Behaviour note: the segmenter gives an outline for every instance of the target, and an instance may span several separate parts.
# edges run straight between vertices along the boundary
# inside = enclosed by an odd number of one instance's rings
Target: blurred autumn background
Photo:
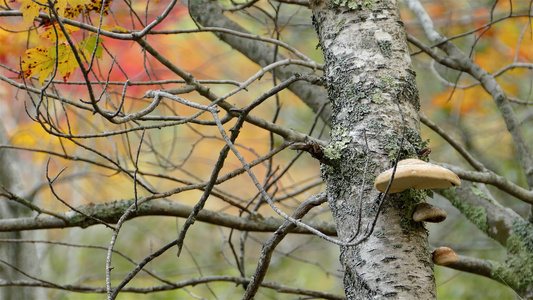
[[[37,47],[54,48],[54,39],[47,38],[45,32],[54,32],[50,23],[25,22],[21,16],[0,15],[0,117],[10,143],[17,148],[25,195],[42,208],[54,212],[70,211],[63,201],[74,207],[147,196],[154,191],[165,192],[181,186],[208,181],[221,149],[225,145],[216,126],[190,123],[173,126],[160,125],[172,121],[172,116],[190,117],[197,109],[169,101],[157,107],[153,113],[162,118],[135,123],[114,124],[86,109],[75,109],[48,98],[31,97],[20,87],[25,83],[37,89],[48,83],[49,77],[39,80],[39,72],[32,73],[33,78],[22,78],[20,72],[28,58],[26,51]],[[531,64],[533,57],[531,1],[440,1],[426,0],[423,4],[438,30],[448,37],[484,69],[493,74],[512,100],[527,137],[533,138],[533,80]],[[493,101],[477,81],[463,73],[444,68],[413,46],[411,50],[422,104],[421,112],[455,138],[488,167],[522,187],[527,183],[515,157],[513,143]],[[259,66],[223,42],[211,31],[200,31],[190,16],[186,4],[177,4],[165,19],[145,38],[159,53],[220,96],[227,94],[261,70]],[[210,275],[252,276],[262,245],[272,233],[244,232],[196,221],[187,234],[180,258],[171,249],[145,267],[174,282]],[[143,97],[149,89],[178,89],[185,83],[134,41],[101,36],[101,54],[92,63],[93,79],[101,80],[93,89],[103,105],[112,112],[120,102],[125,113],[143,110],[152,101]],[[41,278],[55,283],[105,287],[105,262],[112,231],[101,224],[85,228],[36,230],[33,239],[52,243],[36,243]],[[276,250],[265,280],[305,289],[314,289],[342,295],[342,277],[338,260],[338,247],[311,235],[294,235],[285,239]],[[323,60],[308,7],[275,1],[258,1],[251,7],[225,14],[254,35],[281,40],[320,64]],[[319,163],[308,154],[286,149],[272,158],[265,159],[253,169],[261,184],[269,184],[268,192],[281,209],[290,214],[306,198],[324,190]],[[431,243],[448,245],[462,255],[505,260],[505,249],[478,230],[446,200],[436,196],[427,200],[444,208],[450,216],[443,224],[428,225]],[[137,217],[125,223],[115,245],[116,249],[137,262],[177,237],[185,219],[163,216]],[[266,100],[252,114],[287,128],[327,141],[329,127],[292,92],[285,90]],[[491,279],[442,267],[436,267],[437,292],[440,299],[517,299],[513,290]],[[258,218],[278,217],[261,197],[248,176],[240,175],[217,185],[204,208],[239,217],[243,207],[256,212]],[[109,5],[109,13],[103,16],[103,29],[120,33],[142,29],[166,9],[169,1],[115,1]],[[146,294],[120,294],[118,299],[232,299],[242,294],[242,287],[230,282],[212,282],[179,289]],[[248,162],[263,156],[282,144],[282,139],[257,126],[244,126],[235,144]],[[49,89],[63,97],[90,107],[87,88],[80,70],[74,67],[71,72],[56,75]],[[242,108],[280,82],[267,72],[225,101]],[[423,125],[421,138],[430,140],[431,158],[439,163],[461,164],[461,158],[447,142]],[[47,299],[103,299],[103,294],[73,292],[50,288],[43,291]],[[136,265],[116,253],[113,261],[112,282],[116,285]],[[200,188],[169,195],[162,200],[194,206],[204,191]],[[422,34],[420,26],[409,10],[401,6],[406,31],[416,37]],[[502,197],[500,203],[528,218],[529,206],[510,197]],[[41,116],[69,137],[53,136],[46,131],[56,131],[35,120],[36,105],[48,113]],[[331,222],[331,217],[325,204],[306,215],[307,220]],[[128,286],[148,287],[161,282],[141,271]],[[231,151],[220,174],[224,175],[243,166]],[[259,299],[294,299],[292,294],[277,294],[273,289],[260,289]],[[96,34],[82,29],[73,29],[71,36],[76,44]],[[77,15],[76,20],[98,25],[99,12]],[[180,97],[205,105],[210,103],[197,93],[189,93]],[[2,11],[18,10],[24,1],[2,3]],[[277,50],[288,57],[298,58],[281,46]],[[145,186],[132,183],[134,170]],[[223,7],[234,7],[231,1],[219,1]],[[209,113],[204,113],[198,120],[211,120]],[[234,121],[224,125],[228,133]],[[91,248],[78,245],[93,245],[101,248]]]

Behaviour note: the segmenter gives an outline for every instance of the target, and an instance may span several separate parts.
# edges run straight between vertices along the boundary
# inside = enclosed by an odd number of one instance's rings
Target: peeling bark
[[[327,183],[328,201],[335,219],[339,237],[345,241],[357,241],[370,231],[378,210],[381,195],[373,186],[374,177],[392,165],[396,158],[416,157],[416,153],[423,148],[419,133],[419,102],[414,73],[412,69],[403,24],[395,1],[313,1],[311,5],[315,24],[325,59],[324,69],[329,98],[332,104],[332,122],[331,141],[323,151],[332,164],[322,166],[323,175]],[[426,231],[421,224],[412,221],[411,216],[416,204],[425,201],[426,192],[409,190],[404,192],[387,196],[372,234],[359,245],[342,247],[340,259],[345,271],[344,283],[347,299],[368,299],[386,297],[401,299],[434,299],[436,295],[433,271]]]

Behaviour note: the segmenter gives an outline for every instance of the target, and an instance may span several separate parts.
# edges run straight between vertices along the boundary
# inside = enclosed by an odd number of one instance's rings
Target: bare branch
[[[286,235],[296,228],[296,225],[289,221],[285,221],[268,241],[264,244],[255,273],[252,277],[250,282],[247,287],[243,299],[250,299],[254,297],[257,292],[259,287],[263,281],[270,263],[272,255],[276,247],[283,239]],[[324,193],[309,198],[303,202],[293,214],[292,217],[295,219],[301,219],[310,210],[314,207],[321,204],[328,199]]]
[[[501,282],[501,281],[496,278],[494,278],[491,274],[493,267],[493,262],[488,260],[471,257],[466,256],[462,255],[459,255],[459,261],[446,266],[446,267],[457,270],[479,275]]]
[[[199,278],[194,278],[177,282],[171,285],[156,286],[144,288],[134,287],[126,287],[121,291],[129,293],[147,293],[174,290],[190,286],[195,286],[199,284],[205,284],[211,282],[230,282],[236,284],[244,285],[249,283],[250,279],[238,277],[226,276],[206,276]],[[25,281],[21,280],[13,281],[0,280],[0,286],[26,286],[52,288],[69,291],[83,293],[106,293],[105,287],[94,287],[74,285],[63,285],[51,283],[45,283],[37,281]],[[347,299],[343,296],[318,291],[296,288],[280,284],[276,282],[265,281],[260,285],[263,287],[276,290],[277,292],[289,294],[303,295],[315,298],[342,300]]]
[[[489,170],[482,172],[468,171],[456,166],[451,165],[447,164],[440,164],[449,169],[458,175],[462,179],[474,182],[489,184],[519,199],[527,203],[533,204],[533,191],[530,191],[519,186],[504,178]]]
[[[469,162],[469,164],[479,171],[488,171],[484,165],[480,162],[475,159],[463,146],[444,130],[436,124],[430,120],[422,113],[420,116],[420,121],[442,137],[445,140],[464,158]]]
[[[444,36],[435,30],[431,19],[418,0],[408,0],[407,2],[410,8],[420,20],[427,37],[434,43],[439,43],[438,47],[444,51],[448,56],[448,60],[438,61],[451,68],[468,73],[480,82],[483,87],[493,98],[505,122],[514,142],[520,161],[524,170],[529,187],[533,187],[533,156],[529,144],[526,140],[520,126],[520,123],[508,99],[503,90],[494,77],[475,63],[460,50],[457,46],[446,40]],[[434,57],[434,52],[431,51],[427,53]],[[450,60],[454,62],[450,64],[446,64]]]
[[[201,210],[197,216],[197,220],[211,224],[235,229],[243,231],[274,232],[284,221],[283,219],[265,218],[259,215],[246,217],[238,217],[218,212],[207,210]],[[69,220],[66,224],[63,220],[53,217],[22,218],[12,219],[4,219],[0,220],[0,232],[31,230],[37,230],[55,228],[61,228],[78,227],[85,228],[97,224],[95,221],[85,218],[73,212],[68,212],[63,215]],[[192,207],[175,202],[169,201],[152,201],[148,203],[140,204],[138,210],[129,219],[145,216],[168,216],[186,218],[192,213]],[[78,210],[83,211],[88,215],[93,215],[106,222],[112,224],[116,223],[127,208],[134,204],[134,199],[103,203],[89,204],[78,208]],[[329,235],[336,235],[334,224],[325,222],[316,222],[308,221],[309,225]],[[297,228],[291,232],[309,234],[309,231],[302,228]]]
[[[206,27],[225,28],[229,30],[249,34],[248,31],[224,15],[221,8],[217,6],[217,2],[205,1],[191,1],[191,13],[194,17],[201,25]],[[269,58],[275,58],[274,61],[286,59],[279,54],[275,57],[274,50],[263,42],[238,37],[225,33],[219,33],[218,35],[222,40],[233,48],[246,55],[249,59],[263,67],[272,62]],[[325,101],[327,103],[327,96],[324,90],[317,86],[303,82],[292,84],[289,88],[292,91],[315,112],[319,111]],[[288,67],[278,70],[274,74],[281,80],[285,80],[289,77],[297,73],[304,73],[300,69],[292,67]],[[331,113],[331,107],[327,106],[321,113],[321,119],[328,124]]]
[[[497,241],[502,245],[506,246],[510,235],[514,233],[514,225],[516,221],[524,221],[519,215],[510,209],[504,207],[497,202],[483,185],[477,185],[467,181],[463,181],[461,186],[453,188],[436,190],[436,192],[446,198],[456,207],[477,227],[485,234]]]

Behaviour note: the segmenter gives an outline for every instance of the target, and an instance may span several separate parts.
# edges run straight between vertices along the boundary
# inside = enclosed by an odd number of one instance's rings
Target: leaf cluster
[[[22,73],[24,77],[28,78],[34,75],[38,75],[39,83],[42,85],[46,79],[53,73],[53,77],[58,72],[65,81],[79,65],[75,53],[80,53],[83,60],[87,62],[87,58],[94,52],[96,58],[102,58],[102,45],[103,39],[99,38],[94,34],[91,34],[71,47],[67,41],[72,34],[80,29],[69,25],[64,25],[61,29],[55,21],[44,26],[45,31],[38,35],[44,43],[51,46],[45,46],[41,45],[27,50],[24,57],[21,62]],[[55,10],[60,17],[71,18],[78,17],[82,12],[99,11],[106,13],[111,1],[106,1],[102,8],[102,0],[59,0],[53,5]],[[39,16],[39,12],[46,6],[36,1],[28,0],[21,0],[22,5],[20,9],[23,15],[25,25],[30,28],[35,18]]]

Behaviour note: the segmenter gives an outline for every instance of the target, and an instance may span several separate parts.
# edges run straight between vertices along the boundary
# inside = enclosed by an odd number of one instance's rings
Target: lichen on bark
[[[533,248],[531,245],[533,242],[533,237],[524,235],[524,231],[520,231],[520,226],[525,224],[525,222],[517,222],[515,225],[515,233],[508,238],[507,245],[507,258],[505,263],[493,263],[493,268],[491,273],[491,277],[511,287],[517,291],[523,291],[528,288],[533,284]],[[528,233],[533,232],[533,225],[528,224],[529,229]]]
[[[413,222],[410,216],[416,203],[425,201],[425,191],[413,191],[388,195],[380,207],[383,195],[373,187],[374,176],[391,167],[396,158],[414,157],[423,144],[420,137],[418,113],[419,101],[403,27],[395,1],[334,1],[312,1],[313,17],[325,59],[324,74],[329,99],[332,104],[331,141],[324,151],[332,163],[322,166],[323,176],[327,184],[328,201],[337,226],[339,237],[346,241],[354,241],[368,234],[369,238],[357,246],[341,247],[341,259],[345,272],[345,292],[349,299],[367,299],[378,297],[433,299],[436,293],[426,231],[419,223]],[[375,229],[371,230],[377,215]]]

